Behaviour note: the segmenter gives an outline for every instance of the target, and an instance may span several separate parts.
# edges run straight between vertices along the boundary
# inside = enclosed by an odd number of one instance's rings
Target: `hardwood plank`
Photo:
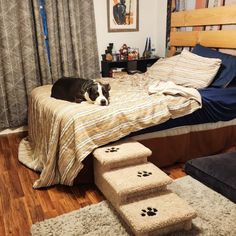
[[[185,11],[175,12],[171,14],[171,27],[196,26],[218,25],[232,24],[236,24],[236,5],[232,5],[228,6],[224,6],[209,8],[205,8],[187,11]]]
[[[198,43],[202,45],[207,47],[224,48],[236,48],[235,40],[236,38],[236,30],[222,30],[218,31],[197,31],[171,32],[170,37],[170,44],[172,47],[175,46],[194,46]]]
[[[4,225],[5,234],[6,236],[10,235],[12,236],[19,235],[18,232],[19,230],[13,217],[12,212],[6,212],[8,213],[4,213],[3,217]]]
[[[7,213],[11,211],[11,207],[10,196],[9,190],[6,185],[6,181],[5,183],[3,175],[0,175],[0,184],[1,200],[1,208],[0,212],[3,216],[6,212]]]
[[[21,235],[31,235],[30,230],[30,229],[32,222],[28,209],[28,208],[25,207],[25,203],[24,198],[17,198],[19,199],[14,199],[12,202],[12,208],[15,210],[11,212],[13,213],[12,214],[13,220],[14,218],[16,222],[15,223],[17,227],[19,230],[18,234]],[[25,227],[22,227],[23,226]]]
[[[23,197],[24,195],[22,188],[21,183],[19,179],[18,174],[14,169],[12,170],[6,171],[3,173],[4,183],[6,187],[7,188],[11,198],[16,198]]]
[[[50,212],[56,209],[55,208],[55,207],[47,190],[45,189],[39,189],[35,190],[39,200],[39,204],[41,205],[43,212]]]
[[[80,205],[78,204],[74,204],[70,201],[68,201],[68,198],[62,198],[60,199],[56,202],[60,205],[59,208],[60,206],[62,210],[63,208],[63,212],[67,213],[80,208]],[[91,202],[90,204],[92,204]]]
[[[0,216],[3,215],[4,210],[3,207],[3,200],[1,194],[0,197]],[[1,235],[1,234],[0,233],[0,235]]]
[[[52,210],[50,211],[44,212],[44,219],[54,218],[55,217],[61,214],[58,214],[57,210]]]
[[[2,152],[6,150],[7,149],[9,149],[10,145],[9,144],[7,135],[1,135],[0,138],[1,138],[0,147],[0,151]]]
[[[167,173],[171,178],[175,179],[180,178],[186,176],[186,174],[184,170],[184,164],[182,163],[181,163],[168,167],[163,168],[163,171]]]
[[[46,218],[44,218],[44,213],[41,206],[39,205],[35,205],[31,207],[31,206],[26,205],[26,206],[29,210],[30,215],[32,223],[36,223],[37,222],[42,221]]]
[[[0,214],[0,235],[6,235],[5,229],[4,226],[3,216]]]
[[[77,188],[73,187],[72,190],[73,196],[77,198],[76,199],[79,205],[82,207],[87,205],[90,204],[90,200],[86,197],[86,193],[85,189],[89,188],[90,185],[89,184],[86,188],[83,184],[82,186],[79,187],[81,188]],[[98,193],[98,194],[101,198],[102,196],[103,195]],[[97,188],[96,189],[97,191]],[[103,199],[104,201],[104,198]]]
[[[2,152],[1,150],[0,157],[0,171],[1,173],[10,169],[11,166],[10,161],[10,157],[11,153],[10,150],[5,150],[3,151]],[[3,152],[4,152],[4,156],[3,153]]]
[[[94,189],[90,189],[86,190],[86,195],[91,202],[92,203],[97,203],[103,200],[105,198],[100,196],[98,196],[102,193],[98,194],[98,192]]]
[[[25,171],[22,168],[19,173],[19,177],[22,184],[23,182],[22,187],[26,204],[26,208],[28,208],[33,223],[34,222],[42,220],[43,220],[44,214],[42,208],[41,204],[40,206],[40,201],[36,191],[31,187],[29,187],[33,185],[33,180],[32,182],[29,176],[29,173]]]

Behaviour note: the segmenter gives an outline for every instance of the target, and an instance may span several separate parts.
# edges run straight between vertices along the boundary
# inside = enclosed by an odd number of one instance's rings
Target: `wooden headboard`
[[[187,11],[175,12],[171,14],[171,22],[170,45],[170,55],[174,54],[177,46],[187,46],[191,47],[196,45],[198,43],[202,45],[207,47],[236,49],[236,30],[229,30],[195,31],[177,31],[177,27],[200,26],[223,25],[236,25],[236,5],[229,6],[225,6],[210,8],[206,8]]]

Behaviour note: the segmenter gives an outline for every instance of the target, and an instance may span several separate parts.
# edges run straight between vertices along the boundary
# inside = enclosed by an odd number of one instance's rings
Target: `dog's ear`
[[[93,83],[84,83],[86,84],[82,85],[81,90],[84,95],[85,92],[90,93],[91,92]]]
[[[111,87],[110,84],[104,84],[105,89],[108,91],[110,91]]]
[[[92,86],[91,86],[87,87],[87,88],[85,92],[88,92],[86,93],[91,94],[92,90]]]

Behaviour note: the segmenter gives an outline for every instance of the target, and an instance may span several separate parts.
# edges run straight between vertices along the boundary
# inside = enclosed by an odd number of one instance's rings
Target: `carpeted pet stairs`
[[[140,143],[129,139],[99,148],[94,151],[94,168],[95,182],[97,186],[114,207],[124,220],[135,235],[160,235],[183,229],[187,230],[191,229],[192,219],[196,217],[196,213],[193,208],[175,194],[166,190],[166,186],[172,182],[172,179],[157,167],[151,163],[147,161],[147,157],[151,155],[151,151]]]

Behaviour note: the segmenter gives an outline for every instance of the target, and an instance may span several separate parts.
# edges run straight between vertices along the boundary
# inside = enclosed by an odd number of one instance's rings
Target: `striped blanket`
[[[191,113],[201,107],[201,97],[197,91],[189,90],[185,88],[181,93],[178,85],[178,89],[165,86],[164,92],[159,91],[151,95],[148,94],[147,90],[136,84],[132,80],[127,78],[126,80],[105,79],[111,86],[109,106],[98,106],[84,102],[78,104],[51,98],[51,85],[42,86],[34,89],[31,94],[29,101],[28,126],[29,130],[28,137],[22,140],[19,147],[18,154],[19,161],[31,169],[41,172],[39,179],[35,181],[33,187],[37,188],[49,186],[56,184],[73,185],[73,181],[79,172],[83,167],[82,160],[98,147],[126,136],[132,132],[164,122],[171,118],[179,117]]]

